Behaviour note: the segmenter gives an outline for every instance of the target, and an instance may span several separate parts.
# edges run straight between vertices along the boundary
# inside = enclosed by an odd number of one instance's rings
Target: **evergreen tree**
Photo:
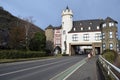
[[[45,45],[46,39],[45,38],[45,34],[38,32],[36,33],[35,33],[34,37],[31,39],[29,47],[30,47],[30,50],[40,51],[45,49]]]

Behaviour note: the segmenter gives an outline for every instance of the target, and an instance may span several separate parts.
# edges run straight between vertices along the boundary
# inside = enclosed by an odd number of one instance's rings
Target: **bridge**
[[[113,78],[113,80],[119,80],[119,78],[120,78],[118,74],[120,74],[120,69],[116,67],[110,63],[101,56],[95,56],[89,59],[88,59],[86,55],[81,55],[83,56],[75,56],[54,58],[40,60],[26,61],[22,62],[8,63],[0,64],[0,80],[105,80],[107,76],[109,76]],[[107,72],[107,74],[106,74],[102,72]]]

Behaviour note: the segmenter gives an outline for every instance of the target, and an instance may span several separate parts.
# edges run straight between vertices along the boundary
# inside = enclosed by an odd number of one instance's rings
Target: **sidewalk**
[[[67,80],[98,80],[97,77],[97,73],[96,64],[97,56],[95,57],[93,57],[86,62],[88,63],[86,63],[75,72],[69,77],[68,76]]]

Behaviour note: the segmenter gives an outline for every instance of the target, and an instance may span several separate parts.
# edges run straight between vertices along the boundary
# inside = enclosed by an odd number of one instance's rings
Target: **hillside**
[[[13,36],[17,36],[22,43],[24,39],[25,41],[26,36],[29,37],[30,40],[34,35],[37,31],[38,32],[44,33],[44,31],[42,29],[35,25],[31,23],[26,21],[14,16],[7,11],[0,7],[0,48],[7,48],[8,46],[8,44],[9,46],[11,42],[10,41],[16,37]]]

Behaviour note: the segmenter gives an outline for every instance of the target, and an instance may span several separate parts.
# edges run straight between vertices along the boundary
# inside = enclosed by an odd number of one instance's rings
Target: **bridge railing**
[[[109,62],[104,58],[100,55],[99,58],[100,63],[102,64],[103,68],[105,68],[105,70],[106,70],[108,75],[111,76],[116,80],[120,80],[120,76],[119,78],[120,74],[120,69]]]

